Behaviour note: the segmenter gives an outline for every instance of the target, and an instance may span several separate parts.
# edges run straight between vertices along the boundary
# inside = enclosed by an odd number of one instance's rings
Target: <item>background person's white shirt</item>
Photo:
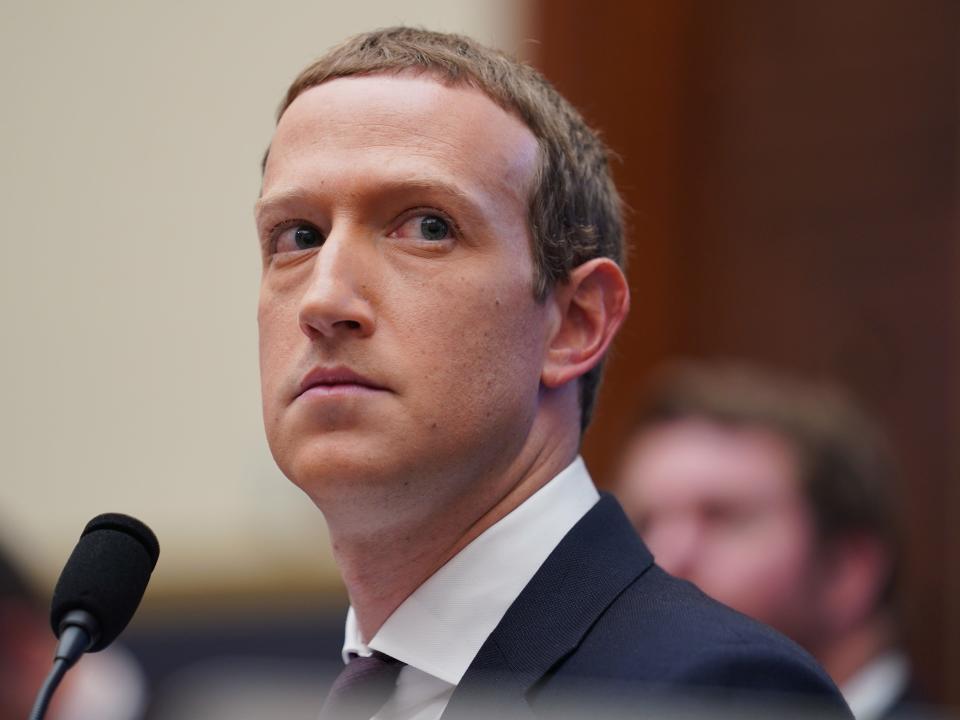
[[[351,654],[365,656],[376,650],[406,663],[398,678],[395,691],[373,720],[437,720],[478,651],[509,608],[559,542],[600,498],[581,457],[577,457],[569,466],[509,514],[481,534],[413,592],[386,621],[368,644],[363,642],[352,607],[347,614],[343,655],[345,663]]]
[[[878,720],[886,714],[907,688],[909,680],[909,666],[906,656],[896,651],[891,651],[876,658],[868,663],[840,688],[841,692],[856,720]]]

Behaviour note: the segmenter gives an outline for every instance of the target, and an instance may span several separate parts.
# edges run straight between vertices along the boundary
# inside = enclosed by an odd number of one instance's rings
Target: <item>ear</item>
[[[600,362],[627,315],[630,297],[628,284],[621,268],[609,258],[596,258],[574,268],[566,282],[555,287],[551,300],[557,308],[557,323],[551,334],[541,377],[542,384],[549,388],[556,388],[582,376]]]
[[[867,618],[876,610],[881,592],[891,570],[889,556],[879,539],[864,535],[854,535],[836,540],[834,546],[827,551],[827,575],[824,587],[824,605],[836,633],[843,632]]]

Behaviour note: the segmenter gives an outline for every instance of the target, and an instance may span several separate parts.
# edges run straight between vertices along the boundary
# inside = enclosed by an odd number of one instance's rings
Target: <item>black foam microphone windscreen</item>
[[[99,624],[100,634],[89,651],[101,650],[111,643],[126,626],[132,617],[142,597],[159,555],[159,544],[153,532],[140,521],[122,514],[108,513],[96,517],[88,523],[67,562],[54,590],[51,611],[51,623],[54,633],[60,637],[62,619],[72,610],[82,610],[91,614]]]

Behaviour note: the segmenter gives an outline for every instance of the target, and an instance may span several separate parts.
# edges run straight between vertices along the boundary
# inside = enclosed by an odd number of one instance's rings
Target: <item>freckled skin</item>
[[[504,496],[542,449],[535,446],[538,399],[552,306],[535,300],[526,202],[536,166],[537,142],[525,125],[475,89],[445,86],[426,77],[376,76],[335,80],[307,90],[284,112],[271,145],[257,220],[262,239],[277,222],[303,218],[324,233],[323,245],[292,261],[265,254],[259,308],[260,346],[264,417],[269,443],[278,465],[345,533],[360,520],[369,528],[372,508],[385,508],[377,523],[408,526],[419,519],[451,516],[465,523]],[[317,364],[348,366],[387,390],[342,402],[308,403],[295,398],[299,381]],[[460,232],[452,242],[433,245],[394,235],[406,212],[419,208],[440,211],[454,220]],[[297,199],[269,208],[272,199],[286,195]]]

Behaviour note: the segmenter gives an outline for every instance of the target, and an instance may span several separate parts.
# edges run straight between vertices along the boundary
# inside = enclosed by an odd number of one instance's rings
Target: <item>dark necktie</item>
[[[335,680],[320,712],[320,720],[369,720],[385,703],[396,686],[396,679],[404,663],[381,653],[375,652],[369,657],[353,656]]]

